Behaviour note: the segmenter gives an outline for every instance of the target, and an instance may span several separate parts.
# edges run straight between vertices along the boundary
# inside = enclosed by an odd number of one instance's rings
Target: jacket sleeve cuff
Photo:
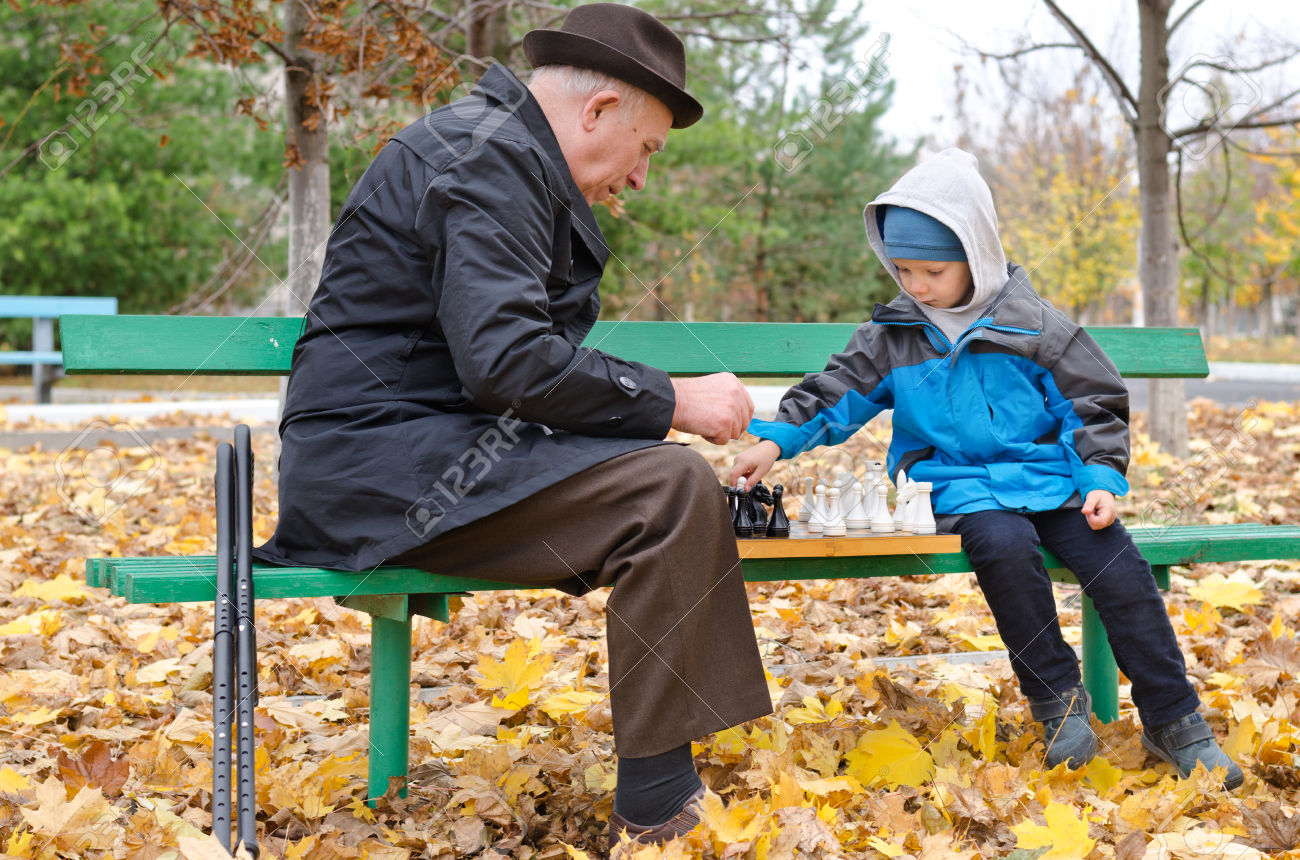
[[[802,434],[800,428],[781,422],[752,419],[746,430],[754,436],[773,442],[779,446],[781,459],[790,459],[802,451]]]
[[[1124,476],[1110,467],[1101,465],[1085,465],[1078,470],[1075,477],[1076,483],[1080,492],[1085,498],[1090,491],[1098,489],[1105,490],[1117,496],[1125,496],[1130,490],[1129,484]]]

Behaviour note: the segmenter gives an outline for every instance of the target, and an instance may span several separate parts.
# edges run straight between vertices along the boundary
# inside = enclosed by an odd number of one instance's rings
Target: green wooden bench
[[[327,597],[372,616],[369,794],[382,795],[393,776],[405,778],[408,763],[412,618],[418,615],[447,621],[449,596],[469,592],[505,590],[513,586],[400,567],[381,567],[365,576],[335,570],[254,566],[257,599]],[[66,373],[282,375],[289,371],[292,350],[301,329],[302,319],[133,316],[112,317],[68,316],[62,318],[63,360]],[[829,355],[842,349],[856,326],[849,324],[795,324],[627,322],[598,324],[585,343],[610,353],[655,365],[679,376],[728,370],[743,377],[790,378],[823,368]],[[1130,529],[1162,588],[1167,588],[1171,565],[1300,557],[1300,526],[1235,525],[1176,525]],[[213,602],[215,561],[212,556],[89,559],[86,565],[87,582],[136,603]],[[957,551],[918,555],[912,552],[864,557],[769,557],[745,559],[742,566],[747,582],[919,575],[970,572],[967,556]],[[1208,368],[1197,329],[1088,328],[1126,378],[1205,377]],[[1109,722],[1118,716],[1118,671],[1095,609],[1085,596],[1082,609],[1083,671],[1097,717]],[[1074,580],[1049,553],[1048,567],[1061,582]]]

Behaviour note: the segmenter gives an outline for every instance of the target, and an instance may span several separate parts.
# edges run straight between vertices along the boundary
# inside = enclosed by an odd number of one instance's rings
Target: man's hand
[[[753,415],[754,404],[745,388],[733,374],[723,372],[695,378],[674,378],[672,382],[676,397],[676,406],[671,425],[673,429],[698,435],[715,444],[724,444],[741,436]]]
[[[780,455],[780,447],[770,440],[763,440],[736,456],[729,478],[729,486],[735,486],[737,478],[746,477],[746,487],[753,487],[771,468]]]
[[[1116,509],[1115,496],[1107,491],[1099,489],[1088,492],[1082,510],[1090,527],[1094,530],[1100,530],[1106,528],[1114,522],[1116,517]]]

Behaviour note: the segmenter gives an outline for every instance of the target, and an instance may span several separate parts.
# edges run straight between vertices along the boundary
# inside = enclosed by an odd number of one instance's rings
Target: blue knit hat
[[[890,258],[935,261],[967,261],[967,256],[960,240],[953,230],[931,216],[911,208],[890,205],[884,207],[883,222],[881,231],[887,254]]]

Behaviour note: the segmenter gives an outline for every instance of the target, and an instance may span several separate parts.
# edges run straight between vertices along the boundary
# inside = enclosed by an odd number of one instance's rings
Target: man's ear
[[[590,96],[584,104],[581,119],[583,130],[590,132],[594,130],[597,122],[606,112],[620,104],[622,100],[620,94],[616,91],[607,89],[598,91]]]

